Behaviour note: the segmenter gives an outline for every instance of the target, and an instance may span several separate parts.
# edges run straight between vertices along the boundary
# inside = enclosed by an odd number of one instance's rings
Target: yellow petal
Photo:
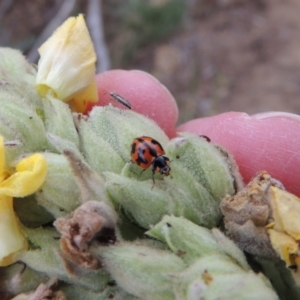
[[[274,220],[274,229],[278,231],[283,231],[298,241],[300,240],[300,199],[294,195],[283,190],[281,190],[275,187],[270,187],[271,202]]]
[[[91,38],[84,20],[83,15],[76,17],[71,17],[66,20],[40,48],[39,52],[41,56],[39,61],[36,82],[38,92],[43,98],[49,91],[57,98],[63,101],[68,101],[77,93],[83,90],[94,81],[96,56]]]
[[[6,266],[16,262],[18,257],[18,253],[22,250],[27,250],[27,244],[26,240],[19,229],[18,220],[13,209],[13,198],[5,196],[0,196],[0,266]]]
[[[74,95],[73,99],[68,102],[69,106],[70,106],[71,110],[82,113],[86,111],[87,106],[88,102],[97,102],[98,100],[98,92],[97,87],[95,79],[90,85],[81,92],[80,92],[75,95]]]
[[[47,171],[47,164],[46,160],[43,155],[37,153],[26,158],[20,161],[16,168],[16,172],[4,181],[0,183],[0,195],[5,195],[15,197],[24,197],[33,193],[41,186],[45,179]]]
[[[291,266],[295,264],[295,255],[297,254],[298,250],[298,245],[296,241],[292,238],[286,234],[272,229],[269,229],[268,231],[270,239],[272,246],[281,258],[282,259],[286,262],[287,266]]]

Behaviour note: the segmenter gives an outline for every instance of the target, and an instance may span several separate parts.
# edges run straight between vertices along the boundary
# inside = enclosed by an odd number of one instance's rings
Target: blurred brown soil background
[[[0,0],[0,45],[21,49],[25,55],[30,55],[31,62],[36,62],[34,46],[47,26],[62,13],[62,3],[72,2],[69,15],[85,14],[87,19],[91,11],[89,7],[93,1],[100,7],[98,14],[89,24],[96,29],[96,34],[105,34],[100,47],[108,50],[105,65],[111,68],[138,69],[144,70],[152,74],[165,84],[177,100],[180,111],[180,123],[196,117],[209,116],[228,111],[243,111],[250,114],[267,111],[285,111],[300,114],[300,1],[296,0],[149,0],[138,1],[106,0],[64,0]],[[98,32],[99,22],[103,24],[103,30]]]

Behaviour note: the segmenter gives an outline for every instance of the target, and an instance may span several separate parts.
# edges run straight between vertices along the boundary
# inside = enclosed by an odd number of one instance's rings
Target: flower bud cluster
[[[95,53],[82,15],[68,19],[39,50],[41,57],[37,72],[18,51],[0,48],[0,105],[0,263],[5,292],[16,299],[31,297],[67,299],[181,300],[212,299],[278,299],[267,279],[263,275],[252,272],[242,252],[216,228],[221,223],[224,205],[220,208],[221,198],[228,199],[241,190],[243,184],[234,161],[226,150],[210,142],[207,137],[183,133],[171,141],[155,122],[131,110],[121,110],[110,106],[93,108],[87,117],[81,114],[88,102],[96,102],[98,97],[94,78],[95,70]],[[133,141],[142,136],[150,137],[159,142],[167,159],[170,176],[155,173],[155,155],[149,150],[152,166],[138,165],[135,157],[144,151],[136,146],[132,147]],[[269,222],[268,231],[274,255],[280,256],[297,265],[297,260],[286,244],[283,249],[277,238],[272,238],[274,231],[290,235],[298,243],[298,232],[291,234],[291,224],[284,223],[278,209],[274,209],[273,223]],[[11,264],[18,260],[22,262],[23,268]],[[279,202],[274,200],[272,206],[276,207]],[[226,219],[227,230],[230,222]]]
[[[108,248],[102,248],[100,252],[105,268],[125,291],[141,299],[147,300],[154,299],[175,300],[189,299],[255,299],[279,299],[264,276],[256,274],[250,269],[242,252],[218,230],[211,231],[195,224],[185,219],[172,216],[165,216],[161,221],[147,232],[148,236],[155,238],[165,243],[171,251],[145,245],[145,242],[120,243]]]
[[[47,172],[44,182],[32,197],[31,205],[42,206],[55,218],[63,217],[72,212],[83,203],[90,200],[105,201],[108,211],[113,207],[111,203],[124,213],[114,231],[119,240],[123,240],[117,229],[128,217],[145,229],[160,222],[164,215],[171,214],[184,217],[194,222],[211,228],[217,225],[221,217],[219,202],[226,194],[233,195],[241,184],[239,176],[233,172],[233,161],[227,153],[210,143],[205,138],[193,135],[184,134],[180,137],[170,141],[162,130],[152,121],[132,111],[125,111],[110,107],[95,107],[87,117],[71,112],[66,104],[49,95],[43,99],[38,97],[31,85],[26,84],[22,96],[14,91],[11,95],[17,95],[8,102],[5,97],[0,97],[4,112],[0,122],[14,125],[1,127],[0,133],[11,146],[6,148],[9,164],[22,157],[33,152],[41,152],[47,163]],[[73,273],[80,278],[85,275],[86,280],[80,283],[81,288],[91,288],[96,280],[101,278],[102,284],[97,283],[93,289],[99,291],[107,284],[109,277],[107,273],[99,270],[92,264],[94,271],[86,267],[85,260],[93,262],[93,248],[74,248],[64,236],[60,244],[54,239],[60,235],[53,230],[31,229],[22,228],[32,248],[23,254],[21,260],[35,272],[42,272],[55,277],[69,284],[73,284],[78,281],[69,277]],[[146,170],[140,175],[142,169],[131,162],[130,152],[133,139],[142,135],[150,136],[161,143],[171,161],[171,177],[156,176],[155,186],[153,187],[151,170]],[[169,253],[162,250],[155,250],[154,257],[163,264],[167,260],[167,273],[176,273],[186,271],[186,263],[175,253],[169,258]],[[18,52],[6,53],[16,57],[10,61],[23,61],[24,69],[28,68],[32,71],[28,76],[33,82],[34,70],[30,69]],[[22,205],[17,208],[18,213],[26,220],[26,206]],[[168,281],[170,285],[165,291],[171,298],[173,281]],[[135,254],[135,245],[125,244]],[[85,239],[83,230],[76,239]],[[29,96],[35,94],[35,101],[31,102]],[[155,280],[158,284],[162,279],[158,276]],[[124,289],[129,295],[133,291]],[[70,259],[76,252],[76,259]],[[95,239],[100,233],[94,233]],[[63,249],[69,249],[65,255]],[[146,247],[145,251],[153,252]],[[60,250],[60,245],[66,245]],[[43,225],[43,220],[38,221]]]

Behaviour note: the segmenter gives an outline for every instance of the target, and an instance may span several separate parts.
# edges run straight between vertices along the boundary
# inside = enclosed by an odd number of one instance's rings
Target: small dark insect
[[[146,169],[152,166],[152,173],[153,187],[155,183],[154,176],[155,173],[159,173],[165,176],[169,176],[171,169],[169,165],[171,161],[168,157],[164,156],[165,152],[160,143],[154,139],[150,137],[146,136],[140,136],[142,137],[135,138],[132,143],[131,148],[131,161],[136,164],[140,166],[141,168]]]
[[[198,137],[201,137],[205,139],[206,139],[207,142],[210,142],[212,140],[210,138],[205,135],[201,135]]]
[[[118,94],[113,92],[110,92],[109,95],[115,100],[128,108],[131,109],[132,107],[129,101],[124,98]]]

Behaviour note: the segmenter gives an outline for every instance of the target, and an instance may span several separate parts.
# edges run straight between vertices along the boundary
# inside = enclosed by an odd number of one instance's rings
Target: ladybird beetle
[[[146,136],[140,136],[142,137],[135,138],[132,143],[131,148],[131,162],[135,163],[145,170],[151,166],[152,166],[152,175],[153,185],[155,184],[154,175],[155,173],[159,173],[166,176],[170,175],[171,169],[169,165],[171,161],[168,157],[164,156],[165,152],[160,143],[154,139],[150,137]]]

